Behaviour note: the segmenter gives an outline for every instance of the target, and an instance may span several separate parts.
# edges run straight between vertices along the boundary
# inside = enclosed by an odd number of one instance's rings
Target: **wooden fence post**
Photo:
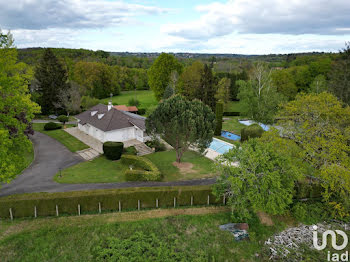
[[[56,205],[56,216],[59,216],[58,205]]]
[[[121,212],[121,201],[119,201],[119,212]]]
[[[223,205],[226,205],[226,199],[224,194],[223,199]]]
[[[12,221],[13,219],[13,217],[12,208],[9,208],[10,218]]]
[[[207,200],[207,205],[210,205],[210,195],[208,195]]]
[[[98,205],[99,209],[99,213],[101,213],[101,205],[100,201]]]
[[[174,197],[174,209],[176,206],[176,197]]]
[[[78,214],[80,217],[81,213],[81,208],[79,203],[78,205]]]
[[[191,206],[193,206],[193,196],[191,196]]]
[[[138,200],[138,210],[140,210],[140,200]]]
[[[34,217],[37,218],[37,207],[35,205],[34,210]]]
[[[159,201],[157,197],[156,202],[156,208],[160,207],[159,206]]]

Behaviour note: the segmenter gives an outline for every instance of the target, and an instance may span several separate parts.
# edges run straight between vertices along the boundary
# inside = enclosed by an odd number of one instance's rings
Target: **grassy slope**
[[[62,177],[59,177],[57,173],[54,180],[59,183],[98,183],[121,182],[125,182],[124,176],[124,172],[127,167],[122,165],[120,161],[113,161],[106,159],[103,155],[91,161],[83,162],[63,170],[62,173]]]
[[[164,177],[163,181],[170,181],[192,179],[208,177],[212,177],[214,172],[213,169],[213,162],[207,158],[199,155],[199,154],[192,151],[185,152],[182,158],[181,162],[189,162],[193,164],[193,169],[197,172],[191,173],[180,173],[179,169],[172,164],[176,159],[176,154],[174,150],[169,151],[159,152],[152,154],[144,156],[149,159],[154,163],[155,163],[160,170]]]
[[[47,131],[43,129],[45,124],[41,123],[34,123],[33,126],[34,130],[45,134],[57,140],[65,146],[72,152],[74,152],[82,150],[87,148],[89,147],[82,142],[69,134],[62,129],[57,130],[53,130]]]
[[[112,97],[112,103],[115,105],[128,105],[129,100],[136,97],[137,100],[139,100],[140,104],[138,107],[148,109],[149,107],[156,106],[158,103],[154,96],[153,92],[149,90],[144,90],[140,91],[122,91],[120,95]],[[101,103],[105,103],[106,104],[111,99],[107,98],[101,100]]]
[[[94,261],[93,249],[108,237],[127,238],[139,230],[146,234],[154,234],[161,240],[175,247],[178,252],[187,251],[193,261],[201,254],[206,257],[205,261],[265,261],[266,257],[263,242],[274,233],[286,227],[284,220],[276,220],[276,225],[271,227],[261,225],[256,219],[250,221],[250,241],[234,242],[232,234],[219,230],[218,225],[233,222],[229,213],[217,213],[201,215],[184,215],[147,219],[146,212],[162,212],[164,210],[132,212],[131,219],[123,219],[123,214],[117,213],[91,216],[69,217],[39,219],[32,221],[2,222],[6,230],[0,231],[0,250],[2,261]],[[135,220],[141,219],[143,220],[122,222],[126,220]],[[257,252],[259,256],[255,257]]]
[[[102,156],[91,161],[81,163],[63,170],[62,173],[62,178],[56,175],[54,179],[56,182],[63,183],[98,183],[121,182],[125,182],[124,173],[127,167],[121,164],[120,161],[111,161]],[[213,176],[213,162],[210,160],[194,152],[186,152],[183,157],[183,162],[189,162],[193,164],[193,170],[196,172],[190,173],[183,173],[176,167],[171,164],[176,160],[175,151],[166,151],[164,152],[159,152],[145,156],[158,166],[164,177],[162,181],[172,181],[193,179]]]

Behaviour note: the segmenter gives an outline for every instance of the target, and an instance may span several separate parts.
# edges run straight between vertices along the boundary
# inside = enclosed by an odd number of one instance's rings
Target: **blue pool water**
[[[228,139],[236,141],[236,140],[240,140],[241,138],[241,137],[230,132],[226,131],[221,131],[221,136]]]
[[[214,138],[211,144],[210,144],[209,148],[221,154],[227,153],[229,150],[233,148],[234,147],[224,142]]]
[[[250,120],[240,120],[239,122],[244,125],[249,126],[255,123],[254,121]],[[260,123],[257,123],[266,131],[268,131],[270,128],[270,126]]]

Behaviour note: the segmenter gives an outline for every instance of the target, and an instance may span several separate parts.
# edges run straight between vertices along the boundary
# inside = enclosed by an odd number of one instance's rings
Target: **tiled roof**
[[[139,109],[135,106],[128,106],[130,107],[123,105],[117,105],[113,107],[116,108],[114,109],[130,112],[137,112],[138,110]]]
[[[132,113],[119,110],[113,107],[108,111],[108,105],[98,104],[90,109],[74,117],[80,120],[79,123],[83,125],[85,124],[89,124],[103,131],[110,131],[129,127],[136,126],[145,131],[145,118],[141,116]],[[92,115],[91,112],[98,112]],[[99,116],[103,114],[103,115],[99,120]]]

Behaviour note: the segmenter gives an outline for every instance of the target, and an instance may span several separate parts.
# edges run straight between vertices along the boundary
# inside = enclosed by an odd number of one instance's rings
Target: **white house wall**
[[[123,142],[129,140],[136,139],[135,128],[133,127],[128,127],[130,128],[125,128],[111,131],[105,132],[105,141],[118,141]]]

